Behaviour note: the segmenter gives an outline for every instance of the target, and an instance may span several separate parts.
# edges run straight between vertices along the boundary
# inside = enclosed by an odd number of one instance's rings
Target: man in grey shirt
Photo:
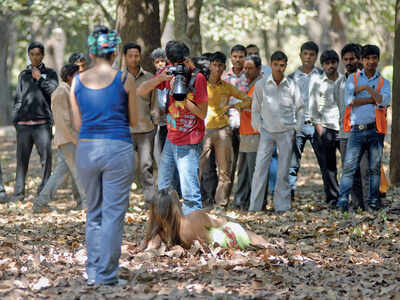
[[[293,79],[288,78],[283,75],[287,65],[287,57],[282,51],[276,51],[271,57],[272,74],[258,81],[255,86],[254,92],[252,96],[252,119],[251,123],[254,129],[260,132],[260,140],[257,153],[255,170],[252,182],[249,211],[259,211],[263,209],[265,186],[268,173],[265,171],[268,167],[270,163],[274,149],[275,144],[279,151],[278,164],[277,181],[274,193],[274,208],[277,213],[282,213],[290,209],[291,205],[290,196],[290,191],[288,178],[290,161],[292,154],[293,139],[297,130],[300,130],[303,125],[303,119],[304,103],[298,86]]]
[[[337,138],[339,127],[339,110],[334,98],[334,89],[336,82],[338,82],[342,76],[338,73],[339,55],[333,50],[325,50],[320,57],[320,62],[323,68],[324,73],[318,77],[314,78],[310,81],[310,105],[311,119],[314,125],[316,133],[316,140],[319,146],[320,156],[320,165],[326,198],[327,203],[337,203],[339,188],[337,177],[336,150],[340,148]]]

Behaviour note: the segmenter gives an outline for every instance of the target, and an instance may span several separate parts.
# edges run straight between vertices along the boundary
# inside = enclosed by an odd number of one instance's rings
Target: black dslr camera
[[[173,98],[177,101],[183,101],[186,99],[188,87],[187,86],[187,82],[186,77],[189,71],[187,67],[186,68],[184,64],[179,64],[177,65],[168,67],[168,75],[172,75],[176,78],[174,79]]]

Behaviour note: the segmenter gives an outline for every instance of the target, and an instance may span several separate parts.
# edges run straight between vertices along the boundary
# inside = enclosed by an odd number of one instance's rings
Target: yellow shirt
[[[218,83],[214,84],[207,82],[208,98],[208,112],[206,120],[206,129],[212,129],[223,128],[229,124],[228,115],[229,101],[230,97],[234,97],[243,101],[236,104],[234,108],[243,108],[251,106],[251,98],[244,93],[240,91],[232,85],[224,81],[220,80]]]

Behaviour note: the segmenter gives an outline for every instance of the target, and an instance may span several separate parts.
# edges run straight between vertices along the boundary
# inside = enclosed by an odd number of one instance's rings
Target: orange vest
[[[375,103],[376,121],[376,127],[379,133],[384,134],[386,134],[387,129],[386,108],[387,107],[379,108]],[[350,116],[352,107],[351,105],[350,105],[346,107],[344,119],[344,124],[343,124],[345,133],[346,132],[350,132],[351,128]],[[384,79],[385,78],[381,77],[379,79],[377,91],[379,93],[384,83]],[[357,83],[359,76],[360,72],[356,72],[358,73],[353,73],[354,84],[355,88],[357,87]]]
[[[240,127],[239,131],[240,135],[248,135],[259,134],[259,132],[254,130],[251,124],[251,112],[246,110],[241,110],[240,121]],[[255,83],[250,89],[248,92],[248,96],[250,96],[251,97],[254,91]]]

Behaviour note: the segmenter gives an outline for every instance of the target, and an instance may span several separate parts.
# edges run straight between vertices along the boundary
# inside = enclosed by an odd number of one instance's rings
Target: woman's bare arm
[[[72,114],[74,127],[79,133],[81,126],[81,115],[78,103],[77,104],[77,100],[75,96],[75,77],[72,82],[70,93],[70,103]]]
[[[129,73],[126,81],[124,87],[128,94],[129,98],[128,106],[129,114],[129,122],[131,127],[133,128],[136,126],[138,118],[137,106],[136,97],[136,82],[134,77]]]

